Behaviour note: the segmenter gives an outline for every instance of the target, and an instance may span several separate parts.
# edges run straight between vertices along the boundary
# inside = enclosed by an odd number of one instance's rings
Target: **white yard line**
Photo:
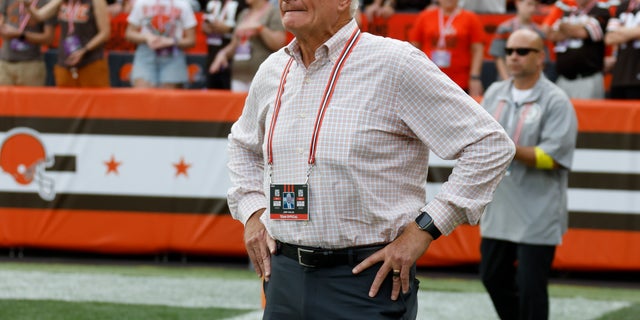
[[[93,301],[119,303],[191,307],[219,307],[237,309],[250,309],[254,311],[227,320],[252,320],[261,319],[260,304],[260,282],[255,280],[231,280],[216,278],[147,276],[143,277],[102,274],[76,274],[55,272],[0,270],[0,299],[25,299],[38,300],[43,299],[69,301]],[[488,295],[484,293],[464,293],[420,291],[418,319],[453,319],[457,320],[474,319],[497,319]],[[604,314],[631,305],[625,301],[602,301],[577,298],[552,298],[551,303],[551,319],[576,320],[594,319]]]

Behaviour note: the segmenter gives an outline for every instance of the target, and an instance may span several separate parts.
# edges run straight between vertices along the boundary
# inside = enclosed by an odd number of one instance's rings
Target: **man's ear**
[[[352,1],[360,1],[358,0],[339,0],[338,5],[339,12],[340,11],[346,10],[348,11],[350,7]]]

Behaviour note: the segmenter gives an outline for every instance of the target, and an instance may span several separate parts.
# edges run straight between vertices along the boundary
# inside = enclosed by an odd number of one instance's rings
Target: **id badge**
[[[25,51],[30,47],[29,43],[26,42],[16,38],[12,38],[10,42],[10,48],[15,51]]]
[[[272,184],[270,187],[270,219],[275,220],[304,221],[309,220],[308,205],[308,184]]]
[[[438,67],[442,68],[446,68],[450,67],[451,63],[451,52],[447,50],[436,50],[432,51],[432,60]]]
[[[75,51],[80,49],[81,47],[81,43],[79,37],[75,35],[68,35],[64,40],[63,45],[66,55],[69,55]]]
[[[246,61],[250,59],[251,57],[251,48],[250,41],[247,40],[240,43],[236,49],[234,57],[234,60],[239,61]]]

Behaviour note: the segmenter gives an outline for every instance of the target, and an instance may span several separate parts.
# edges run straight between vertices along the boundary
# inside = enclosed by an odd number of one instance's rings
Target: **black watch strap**
[[[429,233],[432,237],[434,241],[435,240],[441,236],[441,233],[439,229],[435,226],[433,218],[426,212],[422,212],[415,220],[416,223],[419,228],[424,231]]]

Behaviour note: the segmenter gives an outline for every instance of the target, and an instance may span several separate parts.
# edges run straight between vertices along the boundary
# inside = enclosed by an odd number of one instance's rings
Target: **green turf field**
[[[245,320],[260,319],[260,282],[251,271],[237,268],[199,267],[184,265],[94,265],[61,263],[57,264],[1,262],[0,267],[0,319],[41,319],[45,320],[90,319],[212,319]],[[598,286],[554,285],[550,286],[551,296],[551,319],[640,319],[640,290],[613,288]],[[479,281],[457,278],[427,277],[422,276],[421,281],[419,319],[497,319],[488,297]]]

